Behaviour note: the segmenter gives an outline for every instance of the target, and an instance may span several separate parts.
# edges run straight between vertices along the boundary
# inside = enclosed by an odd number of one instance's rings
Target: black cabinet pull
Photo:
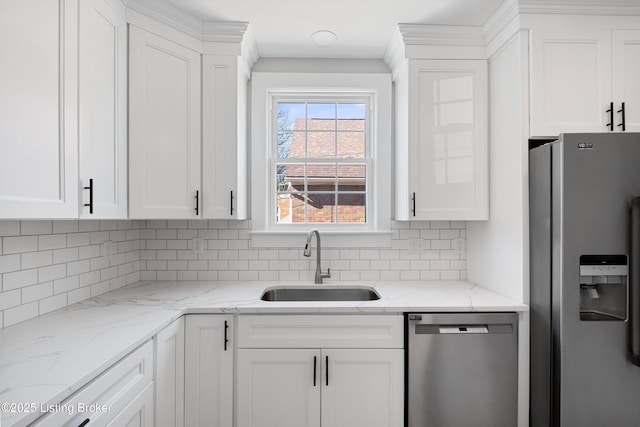
[[[623,101],[621,104],[621,109],[616,112],[621,113],[621,123],[617,125],[619,128],[620,126],[622,131],[626,131],[626,127],[625,110],[625,104]]]
[[[93,192],[94,194],[93,187],[93,179],[89,179],[89,185],[88,187],[84,187],[85,190],[89,190],[89,202],[88,204],[84,204],[85,207],[89,207],[89,214],[93,214]]]
[[[224,351],[227,351],[229,339],[228,338],[228,330],[229,326],[227,321],[225,321],[224,324]]]
[[[416,215],[416,195],[415,191],[412,195],[412,213],[415,218]]]
[[[314,356],[314,360],[313,375],[313,386],[316,387],[317,366],[317,356]]]
[[[83,427],[87,425],[90,421],[90,419],[88,418],[86,419],[82,422],[82,423],[77,426],[79,427]]]
[[[232,217],[234,212],[233,203],[234,198],[233,194],[233,191],[230,191],[230,214]]]
[[[609,113],[609,123],[605,126],[609,127],[609,130],[612,131],[614,130],[614,103],[612,102],[610,102],[610,106],[608,110],[605,111],[608,113]]]
[[[325,376],[326,386],[330,385],[329,384],[329,358],[327,354],[326,359],[326,369]]]
[[[199,214],[199,192],[197,189],[195,196],[195,205],[196,203],[195,212],[196,216],[200,215]]]

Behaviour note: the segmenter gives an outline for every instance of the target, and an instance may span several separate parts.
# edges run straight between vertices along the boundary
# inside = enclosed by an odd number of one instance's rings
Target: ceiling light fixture
[[[335,42],[337,38],[336,34],[330,31],[326,30],[321,30],[313,33],[311,37],[315,44],[320,47],[326,47],[331,45]]]

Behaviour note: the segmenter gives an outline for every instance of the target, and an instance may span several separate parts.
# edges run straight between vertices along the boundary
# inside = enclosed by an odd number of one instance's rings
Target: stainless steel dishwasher
[[[406,412],[405,423],[407,427],[513,427],[517,425],[517,329],[518,315],[514,313],[458,314],[439,314],[407,313],[405,317],[407,338],[406,347]]]

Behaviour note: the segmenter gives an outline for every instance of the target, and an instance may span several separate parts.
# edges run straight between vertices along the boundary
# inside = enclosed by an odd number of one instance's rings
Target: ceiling
[[[399,23],[455,25],[482,25],[504,0],[275,0],[164,0],[168,3],[204,21],[248,21],[261,57],[344,58],[382,58],[387,47]],[[336,42],[328,47],[315,46],[310,35],[319,30],[330,30],[338,36]]]

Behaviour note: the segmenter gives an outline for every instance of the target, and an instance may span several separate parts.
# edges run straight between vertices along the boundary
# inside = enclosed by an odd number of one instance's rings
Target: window
[[[273,224],[367,224],[367,209],[371,186],[367,179],[371,168],[371,151],[368,147],[370,100],[362,97],[343,97],[337,100],[330,97],[289,96],[285,97],[274,97],[272,110],[271,177],[274,183],[272,197]]]
[[[261,72],[253,71],[251,89],[251,230],[253,247],[292,247],[300,244],[300,235],[313,227],[323,231],[323,242],[334,247],[385,247],[390,245],[390,219],[393,205],[391,191],[392,144],[391,107],[391,77],[389,73],[296,73],[267,71]]]

